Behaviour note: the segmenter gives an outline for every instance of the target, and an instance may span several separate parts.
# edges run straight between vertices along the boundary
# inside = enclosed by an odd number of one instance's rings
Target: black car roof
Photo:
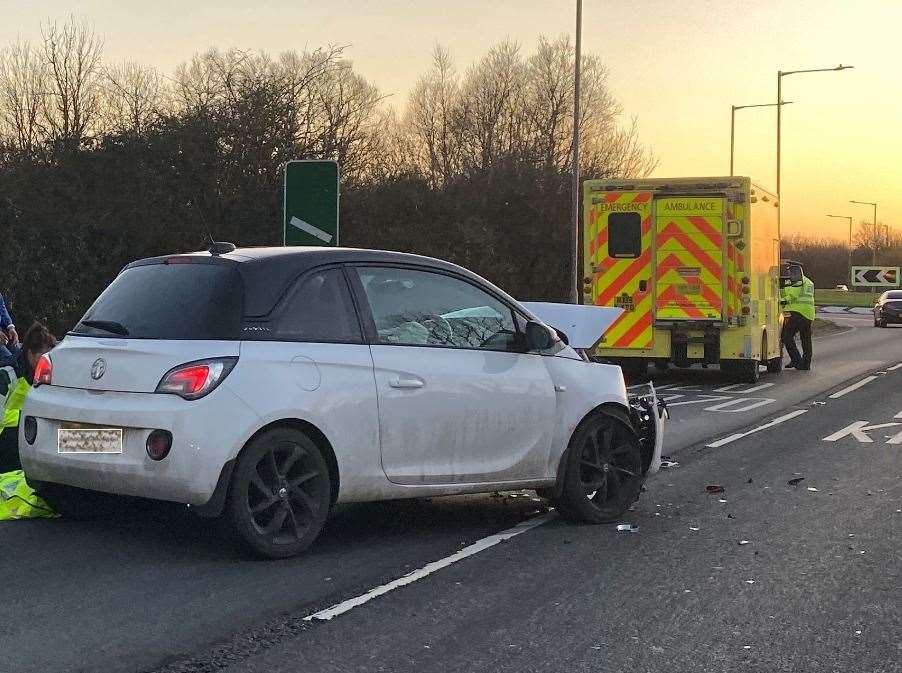
[[[430,257],[400,252],[368,249],[296,246],[298,247],[272,247],[238,248],[231,252],[215,256],[207,251],[163,256],[139,260],[128,265],[126,269],[138,266],[167,263],[173,260],[192,263],[234,265],[242,277],[244,284],[245,315],[249,317],[261,317],[269,314],[290,283],[311,269],[330,264],[399,264],[429,268],[454,273],[486,286],[510,302],[517,302],[505,292],[477,274],[450,262]]]

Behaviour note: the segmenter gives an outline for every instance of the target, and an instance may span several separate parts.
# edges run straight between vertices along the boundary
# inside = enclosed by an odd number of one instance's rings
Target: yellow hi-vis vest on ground
[[[813,282],[804,275],[801,284],[787,287],[782,290],[784,301],[783,310],[786,312],[794,312],[798,313],[807,319],[813,321],[815,317],[814,288]]]
[[[33,518],[53,518],[57,516],[54,512],[28,485],[23,471],[19,470],[0,474],[0,521]]]

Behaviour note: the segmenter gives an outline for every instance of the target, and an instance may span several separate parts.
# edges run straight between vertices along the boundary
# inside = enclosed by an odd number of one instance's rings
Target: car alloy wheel
[[[294,555],[306,549],[317,537],[327,517],[331,501],[331,484],[327,465],[318,447],[303,433],[289,428],[280,428],[256,438],[241,455],[233,480],[231,499],[231,514],[234,526],[244,544],[259,555],[276,558]]]
[[[569,520],[592,523],[603,523],[618,520],[638,498],[644,479],[640,444],[626,417],[611,410],[602,410],[592,414],[578,427],[569,445],[562,491],[560,497],[554,499],[555,506],[563,517]]]
[[[618,432],[619,424],[605,424],[588,433],[580,453],[580,482],[587,499],[604,509],[622,500],[623,491],[630,480],[642,480],[641,458],[632,443],[624,440],[623,433]]]

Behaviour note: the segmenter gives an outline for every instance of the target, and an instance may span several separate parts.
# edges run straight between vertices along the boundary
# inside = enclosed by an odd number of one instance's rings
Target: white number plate
[[[123,438],[123,430],[119,428],[80,428],[76,429],[58,429],[58,453],[122,453]]]

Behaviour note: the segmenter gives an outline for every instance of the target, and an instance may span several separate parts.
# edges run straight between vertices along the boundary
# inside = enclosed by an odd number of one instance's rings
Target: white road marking
[[[895,415],[894,418],[902,418],[902,411],[901,411]]]
[[[667,402],[669,407],[684,405],[714,402],[722,400],[729,400],[734,399],[726,395],[700,395],[699,399],[695,399],[671,403]]]
[[[386,584],[374,588],[359,596],[346,600],[328,608],[304,617],[303,621],[327,621],[347,612],[354,608],[364,604],[375,598],[424,578],[433,573],[457,562],[550,521],[557,515],[553,511],[549,513],[524,521],[509,529],[482,539],[445,558],[430,563],[406,575]]]
[[[902,425],[902,423],[892,422],[868,426],[869,421],[856,421],[842,429],[822,439],[822,441],[837,441],[847,436],[851,436],[861,443],[873,443],[874,440],[869,437],[866,433],[870,431]]]
[[[718,448],[732,442],[763,430],[770,428],[799,416],[803,414],[807,413],[808,409],[799,409],[776,418],[763,425],[742,433],[737,433],[706,445],[709,448]]]
[[[877,378],[878,377],[872,375],[867,377],[828,396],[831,399],[837,399],[864,386]]]
[[[899,363],[889,368],[888,367],[887,371],[894,371],[898,369],[902,368],[902,363]]]
[[[293,215],[289,222],[291,225],[305,232],[326,243],[330,243],[332,241],[333,235]]]
[[[746,398],[740,397],[708,407],[704,408],[705,411],[715,411],[729,413],[736,413],[748,411],[776,402],[776,399],[766,398]],[[743,404],[742,407],[737,405]]]
[[[744,394],[750,393],[765,389],[774,386],[774,383],[762,383],[747,389],[739,390],[739,389],[748,384],[741,383],[739,384],[734,384],[715,389],[715,392],[732,392]]]
[[[887,444],[895,445],[902,444],[902,432],[899,433],[890,438],[887,442]],[[902,417],[901,415],[896,417]]]

